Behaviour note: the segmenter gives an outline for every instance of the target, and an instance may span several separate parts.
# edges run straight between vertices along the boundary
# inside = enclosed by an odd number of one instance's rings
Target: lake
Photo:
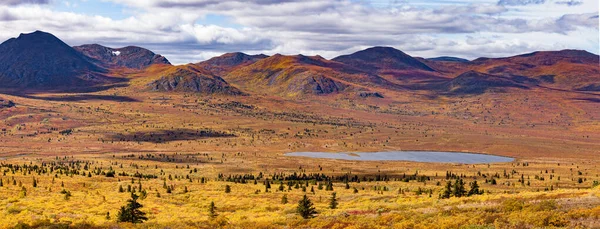
[[[483,163],[512,162],[514,158],[499,156],[473,153],[453,152],[421,151],[388,151],[384,152],[345,152],[339,153],[317,152],[293,152],[284,154],[288,156],[317,158],[330,159],[351,160],[360,161],[402,161],[425,162],[452,163],[474,164]]]

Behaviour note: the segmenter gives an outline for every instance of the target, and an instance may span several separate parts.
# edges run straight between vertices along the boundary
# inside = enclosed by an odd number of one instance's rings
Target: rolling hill
[[[345,65],[342,63],[327,60],[319,56],[308,56],[300,55],[288,56],[277,54],[270,57],[259,60],[252,64],[236,69],[224,76],[226,80],[232,83],[250,91],[261,92],[268,92],[285,96],[322,95],[344,92],[359,91],[367,91],[371,88],[381,87],[388,88],[393,88],[395,85],[376,75],[367,73],[353,67]]]
[[[433,69],[415,58],[412,57],[399,50],[389,47],[374,47],[356,52],[352,54],[340,56],[332,59],[332,60],[372,73],[383,73],[396,70],[414,70],[433,71]]]
[[[147,72],[143,73],[147,75],[143,79],[143,87],[147,90],[158,92],[184,92],[204,94],[238,95],[245,95],[240,90],[232,86],[220,77],[213,74],[197,66],[190,64],[186,65],[178,66],[159,65],[150,67]]]

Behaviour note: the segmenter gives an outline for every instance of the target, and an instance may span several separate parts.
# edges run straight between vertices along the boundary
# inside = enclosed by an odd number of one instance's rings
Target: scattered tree
[[[302,199],[299,202],[297,208],[297,213],[305,219],[313,218],[317,213],[317,212],[313,204],[310,200],[305,194]]]
[[[145,213],[140,210],[143,206],[137,201],[139,197],[140,196],[135,195],[135,193],[131,193],[131,199],[127,201],[129,203],[126,205],[121,207],[118,214],[118,222],[124,222],[137,223],[141,223],[144,221],[148,220]]]

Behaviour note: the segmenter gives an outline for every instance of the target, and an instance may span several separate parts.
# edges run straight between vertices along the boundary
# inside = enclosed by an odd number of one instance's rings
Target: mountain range
[[[132,46],[121,48],[111,48],[96,44],[71,47],[49,33],[37,31],[10,39],[0,44],[0,89],[55,90],[77,87],[88,87],[129,81],[140,90],[163,92],[188,92],[208,94],[240,95],[265,94],[289,97],[323,96],[338,94],[356,95],[362,97],[384,97],[386,92],[421,91],[447,96],[483,94],[490,91],[525,90],[536,87],[576,91],[600,91],[600,75],[599,56],[585,51],[578,50],[544,51],[503,58],[479,58],[471,61],[454,57],[425,58],[413,57],[392,47],[374,47],[328,60],[320,56],[290,55],[248,55],[240,52],[224,54],[198,63],[174,66],[164,57],[144,48]]]

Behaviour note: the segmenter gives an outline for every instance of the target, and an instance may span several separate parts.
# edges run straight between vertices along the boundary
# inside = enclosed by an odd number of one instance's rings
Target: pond
[[[347,160],[366,161],[402,161],[425,162],[452,163],[474,164],[483,163],[512,162],[514,158],[499,156],[473,153],[453,152],[423,151],[387,151],[385,152],[347,152],[339,153],[317,152],[293,152],[284,154],[287,156],[308,157],[312,158],[335,159]]]

